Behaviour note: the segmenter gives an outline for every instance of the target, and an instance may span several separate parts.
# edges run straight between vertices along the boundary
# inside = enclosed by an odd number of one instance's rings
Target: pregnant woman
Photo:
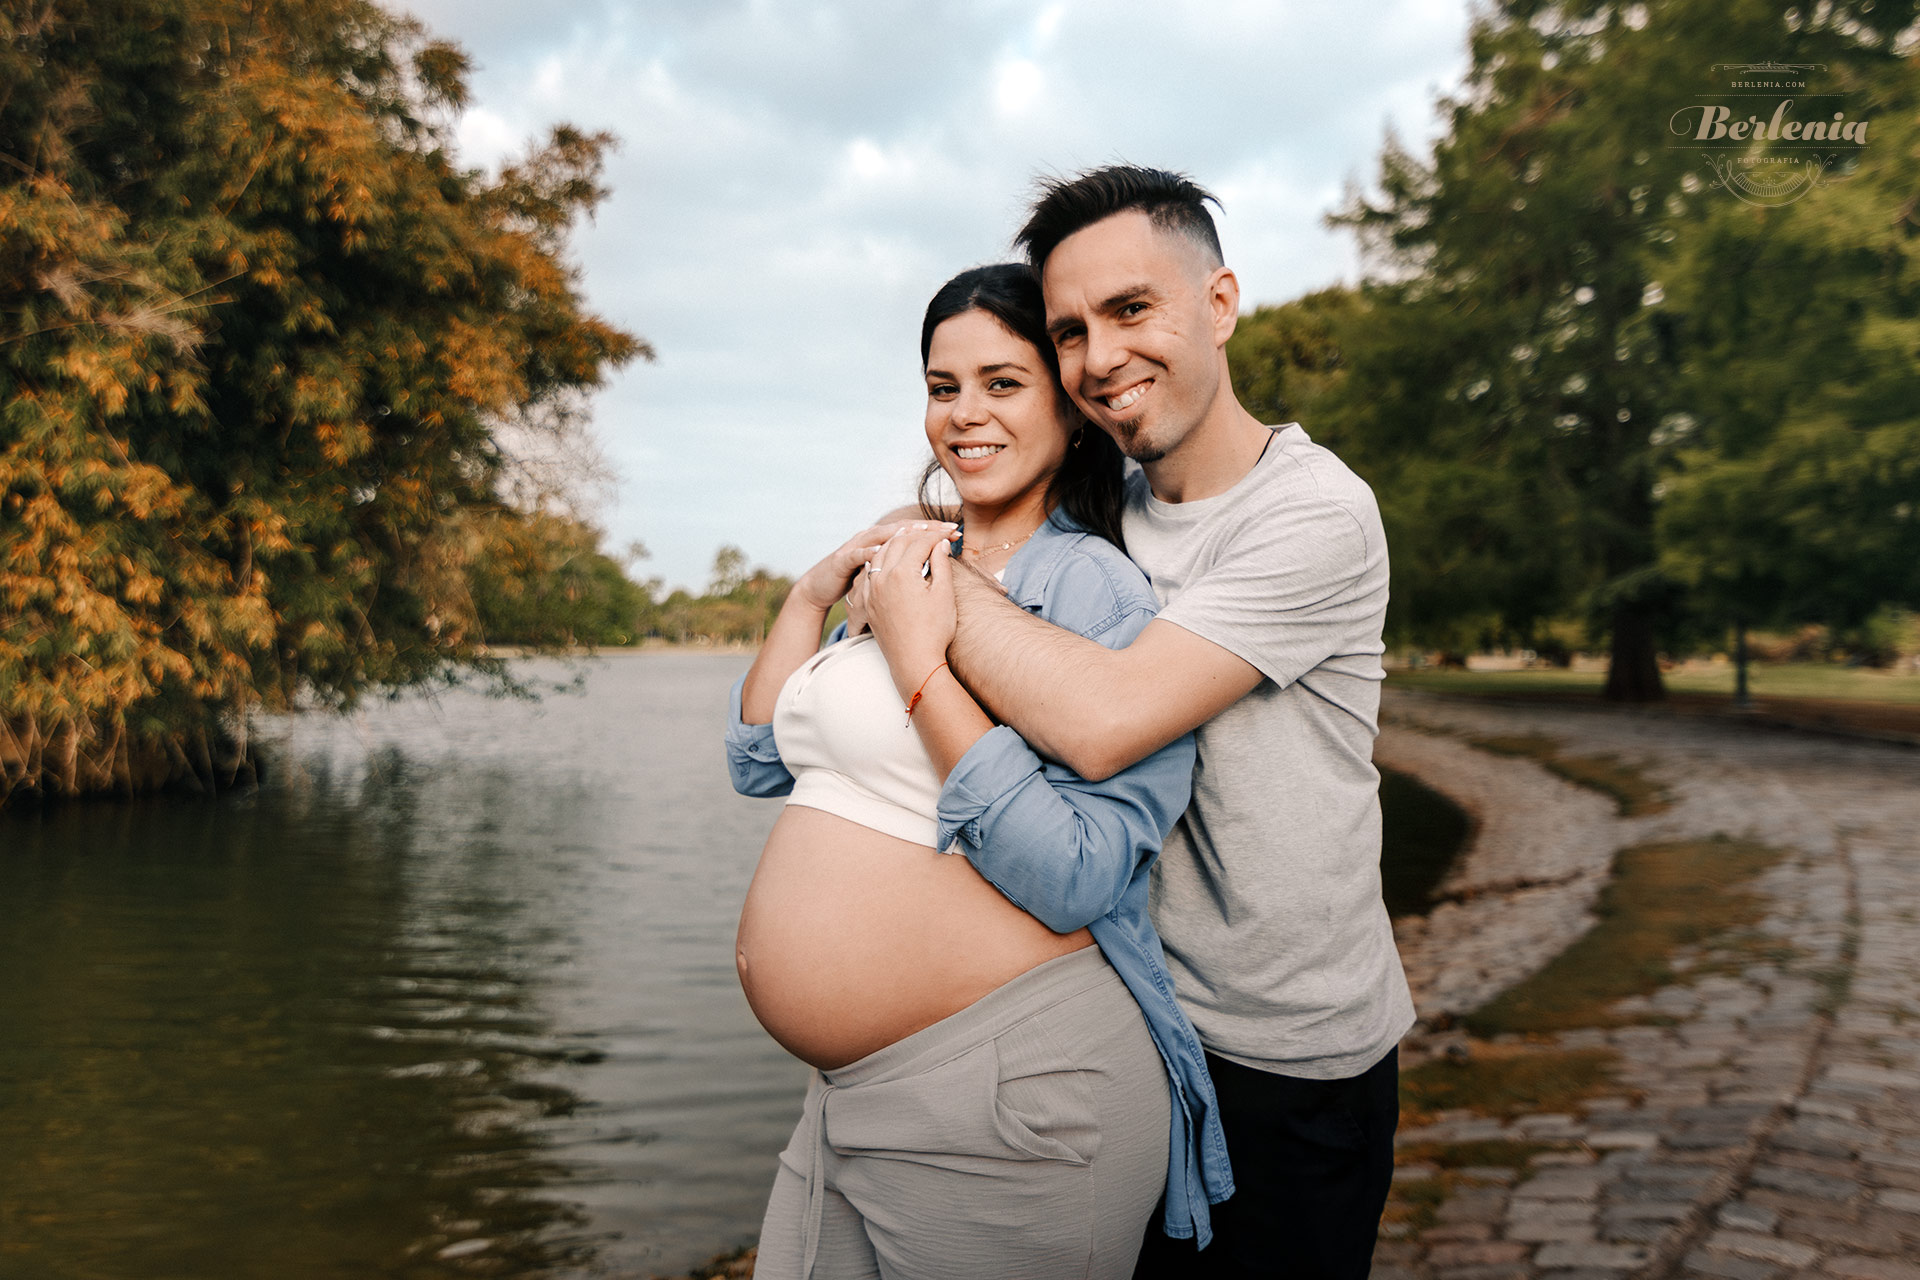
[[[1199,1040],[1175,1004],[1146,908],[1148,868],[1188,799],[1194,748],[1184,738],[1109,779],[1095,783],[1036,756],[1010,728],[994,726],[944,664],[956,558],[995,576],[1016,603],[1112,647],[1127,644],[1155,610],[1147,581],[1117,547],[1121,459],[1108,437],[1084,423],[1060,389],[1037,283],[1025,266],[1008,264],[963,272],[934,296],[922,328],[927,440],[960,496],[960,528],[929,518],[866,529],[798,580],[752,668],[735,688],[727,746],[735,788],[750,796],[788,795],[743,905],[736,952],[741,984],[759,1020],[782,1045],[815,1068],[801,1120],[779,1163],[756,1264],[760,1280],[1127,1277],[1147,1221],[1163,1192],[1166,1232],[1207,1239],[1207,1206],[1232,1190]],[[850,590],[852,632],[820,647],[826,613]]]

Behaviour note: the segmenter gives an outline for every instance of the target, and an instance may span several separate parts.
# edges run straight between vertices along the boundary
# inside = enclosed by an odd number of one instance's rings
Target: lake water
[[[315,715],[267,723],[269,783],[253,796],[92,804],[0,815],[0,1280],[348,1280],[469,1276],[633,1278],[676,1273],[756,1234],[775,1159],[797,1115],[807,1073],[759,1029],[736,986],[731,945],[737,912],[778,805],[731,792],[720,747],[727,688],[749,657],[673,652],[517,664],[531,680],[581,684],[532,704],[463,691],[375,706],[349,720]],[[1418,808],[1388,788],[1389,822]]]
[[[720,745],[727,690],[747,656],[668,653],[520,664],[521,672],[552,681],[583,674],[585,688],[530,704],[461,691],[375,707],[350,720],[311,716],[267,725],[277,769],[256,796],[76,806],[0,817],[0,1276],[221,1280],[231,1277],[639,1276],[674,1272],[754,1235],[777,1153],[796,1117],[806,1073],[759,1029],[737,988],[730,945],[738,909],[777,806],[732,794]]]

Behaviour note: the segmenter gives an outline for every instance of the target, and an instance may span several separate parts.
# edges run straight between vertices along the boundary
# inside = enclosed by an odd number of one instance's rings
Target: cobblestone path
[[[1505,1141],[1549,1145],[1523,1166],[1452,1170],[1430,1226],[1380,1243],[1375,1280],[1627,1280],[1633,1278],[1920,1280],[1920,750],[1649,713],[1498,705],[1389,690],[1380,758],[1478,806],[1496,846],[1457,876],[1469,891],[1454,910],[1402,938],[1423,1017],[1471,1007],[1570,940],[1567,925],[1599,892],[1594,848],[1729,834],[1790,851],[1756,883],[1772,905],[1762,928],[1774,958],[1756,961],[1753,948],[1682,956],[1700,974],[1632,1005],[1665,1023],[1562,1033],[1561,1047],[1611,1047],[1621,1059],[1618,1095],[1589,1100],[1578,1113],[1491,1119],[1455,1112],[1401,1136],[1402,1145]],[[1569,752],[1618,754],[1669,786],[1676,804],[1657,816],[1620,820],[1530,762],[1492,757],[1463,745],[1466,738],[1537,733],[1561,740]],[[1545,884],[1500,884],[1516,860],[1556,869]],[[1431,1185],[1439,1170],[1403,1165],[1398,1180]],[[1552,815],[1514,830],[1515,805]],[[1435,1051],[1436,1037],[1415,1035],[1408,1058]]]

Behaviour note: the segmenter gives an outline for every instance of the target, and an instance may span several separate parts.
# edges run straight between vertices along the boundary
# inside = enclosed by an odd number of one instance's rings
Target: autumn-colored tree
[[[503,496],[512,438],[578,432],[583,393],[646,346],[584,309],[565,244],[572,221],[606,194],[597,180],[610,137],[564,128],[492,179],[457,165],[447,127],[467,96],[464,54],[363,0],[25,0],[0,8],[0,790],[62,795],[181,782],[208,790],[251,774],[243,731],[250,708],[350,704],[365,691],[442,677],[477,661],[470,569],[488,539],[513,521]]]

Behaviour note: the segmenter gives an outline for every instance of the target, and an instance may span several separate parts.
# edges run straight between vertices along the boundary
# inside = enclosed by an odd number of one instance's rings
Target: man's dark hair
[[[1048,509],[1063,509],[1075,522],[1122,548],[1123,459],[1111,436],[1085,422],[1060,384],[1057,351],[1046,330],[1044,305],[1036,273],[1023,263],[1004,263],[970,269],[947,281],[929,303],[923,321],[920,348],[924,370],[935,330],[946,320],[976,309],[990,314],[1014,334],[1035,347],[1045,365],[1053,391],[1080,423],[1063,463],[1048,485]],[[941,469],[937,460],[929,463],[920,477],[919,498],[923,513],[930,519],[948,518],[933,501],[930,484]]]
[[[1208,253],[1215,266],[1224,261],[1213,221],[1204,204],[1210,201],[1219,208],[1219,199],[1182,173],[1129,165],[1112,165],[1091,170],[1072,178],[1043,178],[1029,218],[1014,240],[1038,274],[1049,256],[1065,238],[1115,214],[1135,210],[1145,213],[1154,226],[1184,236]]]

